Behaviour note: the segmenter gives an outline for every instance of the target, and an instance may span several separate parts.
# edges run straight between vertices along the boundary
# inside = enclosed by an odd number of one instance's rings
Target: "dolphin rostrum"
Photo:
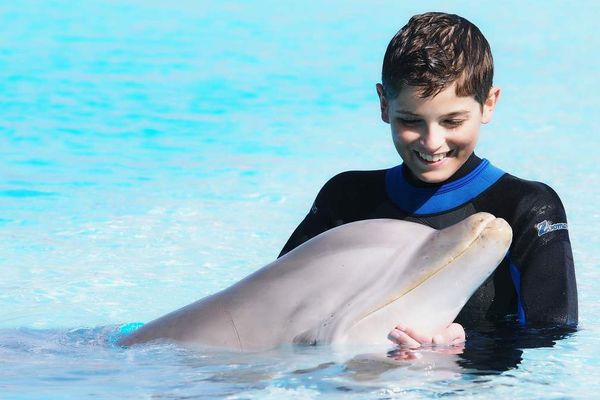
[[[512,239],[512,231],[507,222],[488,213],[477,213],[450,227],[438,230],[416,223],[389,219],[364,220],[343,225],[322,233],[228,288],[193,303],[150,322],[131,334],[121,339],[120,344],[126,346],[158,339],[168,339],[183,343],[221,347],[243,351],[257,351],[270,349],[285,343],[331,344],[390,344],[386,336],[397,323],[434,335],[450,324],[473,293],[504,258]]]

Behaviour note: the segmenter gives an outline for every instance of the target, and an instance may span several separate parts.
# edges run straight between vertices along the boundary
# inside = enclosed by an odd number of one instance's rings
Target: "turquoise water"
[[[0,90],[0,396],[13,399],[101,397],[180,398],[184,397],[269,398],[426,398],[444,396],[487,397],[592,398],[598,391],[600,332],[599,211],[600,177],[595,146],[599,145],[598,38],[595,26],[600,14],[596,2],[578,2],[576,7],[559,2],[545,2],[543,7],[511,2],[482,6],[480,2],[430,2],[416,6],[386,0],[363,5],[340,2],[240,2],[94,1],[29,1],[1,3]],[[192,351],[170,345],[143,346],[125,351],[110,344],[119,323],[148,320],[225,287],[273,259],[310,206],[317,191],[328,178],[341,170],[387,168],[400,162],[390,142],[388,126],[380,122],[374,85],[379,79],[381,60],[389,39],[412,14],[441,9],[465,15],[482,29],[492,46],[496,63],[496,83],[504,90],[493,122],[484,128],[478,153],[519,177],[547,182],[559,192],[567,210],[579,284],[580,330],[550,346],[539,344],[519,348],[518,363],[509,368],[477,368],[459,363],[458,356],[419,352],[420,361],[392,367],[383,362],[355,360],[326,348],[294,348],[254,356]],[[500,342],[492,352],[482,339],[480,352],[501,360],[516,349]]]

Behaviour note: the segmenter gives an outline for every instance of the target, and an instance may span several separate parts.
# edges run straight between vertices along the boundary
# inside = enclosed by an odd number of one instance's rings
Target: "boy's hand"
[[[429,336],[418,332],[411,328],[402,325],[398,325],[388,334],[388,339],[401,346],[414,349],[428,344],[437,345],[457,345],[465,342],[465,332],[461,324],[456,323],[452,323],[443,331],[433,336]]]

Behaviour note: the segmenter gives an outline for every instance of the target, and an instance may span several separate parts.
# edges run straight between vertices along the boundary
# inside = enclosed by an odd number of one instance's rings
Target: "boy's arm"
[[[278,256],[278,258],[315,236],[331,228],[325,219],[320,217],[317,213],[313,213],[312,209],[294,231],[286,243]]]
[[[336,193],[336,183],[334,177],[323,186],[312,205],[310,210],[304,219],[294,231],[286,243],[278,256],[278,258],[305,242],[321,233],[334,227],[333,207],[336,203],[333,197]]]
[[[521,325],[578,325],[578,306],[576,282],[572,252],[569,237],[565,211],[557,194],[551,189],[544,185],[545,190],[530,208],[515,234],[515,240],[510,259],[511,276],[517,290],[519,319]]]
[[[578,325],[578,304],[576,282],[573,259],[570,243],[566,241],[557,241],[535,250],[526,262],[526,266],[523,271],[521,283],[521,299],[523,307],[523,318],[520,314],[520,322],[530,325]]]

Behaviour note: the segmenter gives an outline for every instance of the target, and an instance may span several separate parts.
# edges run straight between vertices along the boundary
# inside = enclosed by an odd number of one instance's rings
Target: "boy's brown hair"
[[[414,15],[405,26],[393,37],[388,46],[384,58],[382,72],[382,80],[385,96],[390,100],[395,98],[406,85],[420,88],[420,94],[423,98],[434,96],[456,81],[456,96],[472,96],[483,106],[492,86],[493,76],[493,60],[489,44],[478,28],[466,19],[457,15],[436,12]]]

